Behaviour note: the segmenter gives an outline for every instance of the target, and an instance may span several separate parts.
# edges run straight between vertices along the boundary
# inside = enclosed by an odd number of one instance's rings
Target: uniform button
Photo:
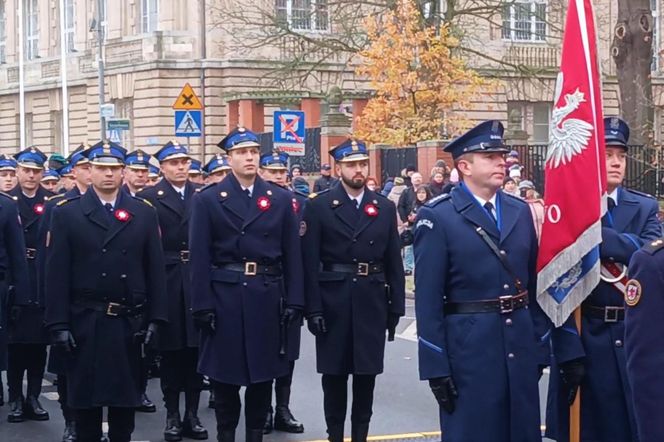
[[[357,282],[357,278],[353,278],[352,280],[354,283]]]
[[[180,244],[184,245],[182,246],[186,246],[187,243],[184,241]]]
[[[28,229],[24,229],[24,232],[27,233],[30,231]]]
[[[511,319],[506,319],[505,323],[507,326],[511,326],[513,322],[512,321]]]
[[[355,243],[357,242],[357,239],[353,239],[352,242]]]
[[[120,279],[126,279],[127,277],[127,275],[126,274],[122,274],[120,277]]]
[[[623,342],[620,340],[616,340],[615,342],[615,346],[617,347],[621,347],[623,346]]]
[[[241,231],[241,235],[245,236],[243,235],[245,235],[245,231]]]
[[[248,284],[245,282],[243,284],[244,287],[247,287]]]
[[[353,259],[353,263],[354,261],[356,264],[357,260],[358,259]]]
[[[504,250],[500,250],[500,254],[503,255],[507,254],[506,253]]]
[[[509,359],[512,359],[516,356],[512,353],[509,353],[508,356]]]
[[[503,288],[506,290],[510,288],[509,284],[504,284]]]
[[[103,250],[102,248],[102,253],[106,253],[107,251],[108,250],[104,248]]]
[[[108,275],[106,273],[102,273],[101,275],[102,277],[106,277]]]
[[[373,245],[374,243],[374,241],[372,240],[368,242],[370,243],[368,244]]]

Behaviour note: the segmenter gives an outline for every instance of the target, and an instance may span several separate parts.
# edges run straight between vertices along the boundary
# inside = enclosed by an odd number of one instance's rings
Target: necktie
[[[179,193],[182,200],[186,199],[185,198],[185,194],[183,190],[182,192],[177,192]]]
[[[251,193],[249,189],[244,189],[244,191],[248,198],[251,198]]]
[[[109,213],[112,213],[113,211],[113,205],[109,203],[105,203],[104,206]]]
[[[613,198],[609,197],[608,196],[607,204],[609,213],[610,212],[615,208],[616,204]]]
[[[493,221],[497,224],[497,221],[493,213],[494,206],[493,205],[491,202],[486,202],[484,205],[484,207],[487,212]]]

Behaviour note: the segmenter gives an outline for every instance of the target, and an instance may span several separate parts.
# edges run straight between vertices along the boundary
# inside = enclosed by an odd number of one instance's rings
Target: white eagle
[[[554,108],[551,119],[550,128],[550,142],[547,153],[546,162],[551,168],[555,168],[570,161],[576,155],[580,153],[585,149],[592,134],[593,126],[587,122],[579,119],[570,118],[565,119],[569,114],[578,109],[580,104],[586,101],[582,92],[577,88],[575,92],[565,95],[565,106]],[[563,80],[563,73],[560,71],[557,78],[554,103],[558,103],[562,92]]]

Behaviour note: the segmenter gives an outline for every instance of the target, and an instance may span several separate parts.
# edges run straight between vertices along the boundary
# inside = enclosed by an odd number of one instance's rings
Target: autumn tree
[[[458,40],[451,35],[447,26],[443,24],[437,30],[431,26],[422,26],[420,14],[413,0],[402,0],[396,8],[379,17],[369,17],[366,22],[369,46],[360,52],[361,61],[356,74],[369,79],[369,85],[376,93],[369,101],[360,119],[355,135],[369,142],[377,142],[403,146],[422,140],[440,138],[443,133],[456,132],[466,121],[454,110],[470,108],[470,100],[486,82],[474,71],[468,68],[456,51]]]

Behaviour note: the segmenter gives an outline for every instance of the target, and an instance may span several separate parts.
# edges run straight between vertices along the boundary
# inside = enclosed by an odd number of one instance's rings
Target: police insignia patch
[[[627,283],[625,287],[625,294],[624,296],[625,302],[628,306],[632,307],[636,306],[639,302],[642,294],[642,288],[640,282],[634,279],[630,279]]]
[[[433,225],[434,226],[432,221],[427,219],[422,219],[418,221],[415,227],[415,229],[416,229],[422,226],[428,227],[429,229],[433,229]]]
[[[307,226],[305,221],[302,221],[300,222],[299,233],[300,238],[306,234]]]

